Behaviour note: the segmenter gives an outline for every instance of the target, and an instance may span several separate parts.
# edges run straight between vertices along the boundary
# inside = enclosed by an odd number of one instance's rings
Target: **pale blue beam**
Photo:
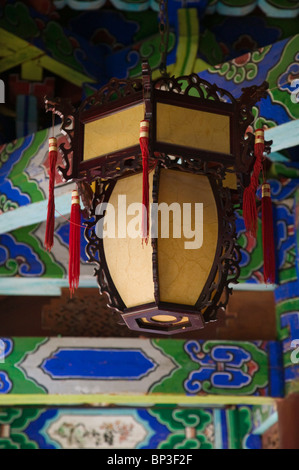
[[[240,282],[237,284],[230,283],[228,287],[234,289],[232,290],[241,291],[274,291],[277,286],[275,284],[271,284],[259,283],[260,284],[244,282]]]
[[[265,131],[265,140],[273,140],[273,144],[271,146],[271,152],[278,152],[278,151],[299,145],[299,120],[294,120],[289,122],[269,129]]]
[[[213,411],[214,425],[214,435],[215,439],[214,448],[217,449],[221,449],[223,448],[222,437],[222,427],[224,424],[222,423],[221,414],[221,410],[219,409],[214,409]]]
[[[257,434],[260,435],[264,433],[265,432],[278,421],[278,414],[276,411],[268,417],[262,424],[253,431],[253,434]]]
[[[31,296],[61,296],[61,288],[67,288],[69,287],[67,279],[50,278],[41,278],[33,277],[31,278],[7,277],[0,278],[0,295]],[[242,291],[272,291],[275,289],[275,285],[241,283],[236,285],[231,284],[229,287],[233,287],[233,290]],[[79,284],[79,288],[98,288],[95,276],[86,276],[85,278],[81,276]]]
[[[47,217],[47,210],[48,200],[45,200],[29,204],[1,214],[0,217],[0,234],[11,232],[13,230],[26,226],[45,221]],[[70,214],[71,200],[71,188],[68,192],[59,196],[55,197],[55,207],[56,211],[55,217],[60,217],[60,214],[64,216]]]
[[[61,288],[67,288],[69,287],[67,279],[36,278],[25,278],[8,277],[4,278],[0,278],[0,295],[17,296],[61,296]],[[94,277],[80,279],[79,288],[98,288],[97,282],[95,277]]]
[[[290,162],[290,160],[281,153],[279,152],[271,152],[268,156],[269,159],[273,162]]]

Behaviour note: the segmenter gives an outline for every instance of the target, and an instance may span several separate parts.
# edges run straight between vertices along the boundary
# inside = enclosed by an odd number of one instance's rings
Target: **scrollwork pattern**
[[[101,106],[108,103],[115,102],[119,99],[136,94],[138,92],[142,92],[142,79],[120,79],[112,78],[108,83],[108,84],[102,87],[95,93],[84,100],[79,107],[78,111],[81,113],[87,110],[91,107],[97,106]]]

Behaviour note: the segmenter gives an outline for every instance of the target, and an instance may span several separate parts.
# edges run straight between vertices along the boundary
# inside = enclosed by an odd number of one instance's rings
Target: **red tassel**
[[[47,213],[47,217],[45,237],[45,248],[50,252],[54,242],[54,234],[55,212],[54,189],[55,180],[55,176],[57,157],[57,141],[55,137],[51,137],[49,140],[49,163],[50,161],[49,169],[49,192]]]
[[[149,121],[143,120],[140,124],[140,139],[139,139],[142,156],[143,172],[143,178],[142,201],[142,239],[147,245],[149,234],[149,176],[148,178],[149,170]]]
[[[80,232],[81,216],[79,196],[77,190],[73,190],[72,195],[71,216],[70,221],[69,244],[69,286],[71,297],[75,291],[79,285],[80,269]]]
[[[256,157],[252,174],[250,184],[245,188],[243,196],[243,216],[246,229],[249,232],[256,238],[257,226],[257,211],[255,198],[256,196],[256,191],[259,183],[258,179],[262,168],[262,161],[264,149],[264,133],[263,129],[257,129],[255,133],[255,138],[254,153]]]
[[[270,185],[267,183],[263,183],[262,188],[262,225],[263,245],[264,267],[264,283],[275,283],[275,256],[274,237],[273,220],[273,216],[271,196]]]

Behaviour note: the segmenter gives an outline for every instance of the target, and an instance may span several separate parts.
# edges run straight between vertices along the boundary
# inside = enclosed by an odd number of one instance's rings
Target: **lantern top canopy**
[[[239,99],[235,99],[230,93],[200,78],[195,74],[179,77],[162,77],[152,82],[148,63],[144,62],[142,68],[142,77],[134,80],[121,80],[113,79],[93,95],[85,99],[77,109],[73,109],[70,105],[62,100],[51,101],[46,99],[46,108],[62,116],[62,130],[69,138],[70,148],[61,147],[66,165],[58,168],[66,181],[73,179],[91,181],[97,178],[113,178],[120,175],[123,171],[138,171],[136,164],[140,155],[139,134],[139,122],[146,118],[150,123],[149,144],[152,159],[159,159],[161,155],[169,155],[182,158],[188,162],[219,163],[225,168],[233,168],[238,174],[246,173],[252,164],[253,135],[245,134],[247,127],[253,122],[252,106],[262,98],[266,96],[267,82],[258,87],[254,86],[244,89]]]

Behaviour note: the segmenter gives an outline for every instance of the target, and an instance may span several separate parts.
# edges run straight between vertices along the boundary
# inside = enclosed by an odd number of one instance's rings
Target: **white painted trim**
[[[47,211],[48,199],[25,205],[13,210],[4,213],[0,215],[0,234],[8,233],[19,228],[43,222],[47,219]],[[69,186],[67,193],[55,197],[55,209],[56,211],[55,216],[56,218],[60,217],[60,214],[64,216],[70,214],[71,202],[71,195],[73,186]]]
[[[257,428],[253,431],[253,434],[261,435],[262,434],[265,432],[273,425],[278,421],[278,414],[279,413],[275,412],[270,416]]]
[[[60,279],[58,278],[34,277],[30,278],[28,277],[24,278],[10,277],[0,277],[0,295],[27,296],[34,296],[38,294],[40,296],[61,296],[61,288],[69,288],[68,279],[64,278]],[[238,284],[232,284],[228,285],[237,291],[274,291],[276,286],[273,284],[267,284],[240,283]],[[99,288],[95,276],[80,276],[79,288]]]
[[[298,15],[299,11],[299,9],[295,8],[291,9],[287,7],[285,8],[278,8],[271,6],[267,0],[259,0],[258,2],[258,6],[267,16],[275,18],[294,18]]]
[[[293,120],[291,121],[265,130],[265,140],[273,140],[273,144],[271,146],[271,152],[278,152],[278,151],[299,145],[299,120]]]
[[[271,152],[268,156],[269,159],[273,162],[290,162],[290,160],[281,153],[279,152]]]
[[[23,296],[61,296],[61,288],[69,288],[68,279],[48,278],[25,278],[7,277],[5,278],[0,278],[0,295]],[[86,277],[80,276],[79,288],[98,288],[95,276]]]
[[[273,284],[269,284],[259,283],[261,284],[241,282],[238,284],[229,284],[229,287],[237,291],[274,291],[277,285]]]

